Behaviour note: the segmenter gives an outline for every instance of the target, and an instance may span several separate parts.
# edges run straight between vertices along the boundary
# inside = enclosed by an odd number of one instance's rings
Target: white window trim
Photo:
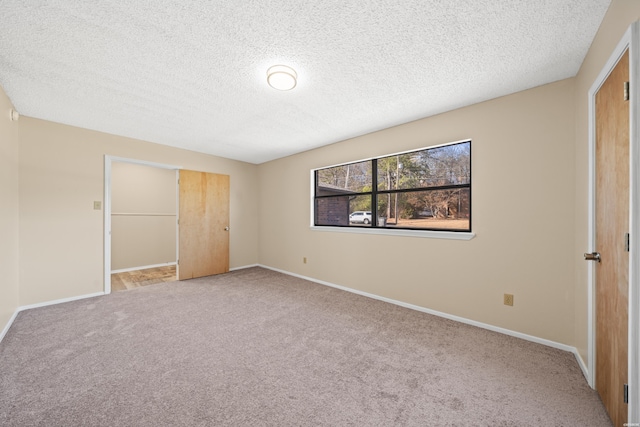
[[[475,237],[475,233],[471,232],[458,232],[444,231],[422,230],[397,229],[385,228],[349,227],[314,226],[313,221],[310,227],[312,231],[349,233],[360,234],[365,234],[384,235],[409,237],[432,238],[454,240],[470,240]]]

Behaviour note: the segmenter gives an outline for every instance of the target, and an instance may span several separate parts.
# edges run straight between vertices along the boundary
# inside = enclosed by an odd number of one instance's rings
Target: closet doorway
[[[109,282],[109,291],[119,291],[152,284],[176,280],[177,244],[177,209],[178,203],[177,186],[178,166],[162,165],[125,159],[111,158],[109,167],[105,166],[105,172],[109,170],[109,198],[105,193],[105,224],[110,233],[104,237],[110,241],[110,250],[105,249],[105,255],[109,254],[110,264],[105,263],[105,272],[109,270],[108,277],[105,273],[105,292]]]
[[[225,175],[185,170],[178,166],[161,164],[110,156],[105,156],[104,231],[104,293],[112,292],[112,272],[146,283],[188,279],[229,272],[229,233],[230,177]],[[140,283],[124,284],[124,289],[139,287]],[[115,283],[113,290],[122,290],[123,283]]]

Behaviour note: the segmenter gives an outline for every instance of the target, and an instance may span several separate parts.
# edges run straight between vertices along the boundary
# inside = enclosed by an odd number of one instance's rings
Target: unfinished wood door
[[[627,381],[628,361],[628,291],[629,253],[627,249],[627,234],[629,230],[629,101],[624,100],[624,84],[629,81],[629,53],[627,50],[596,95],[596,247],[602,261],[596,264],[596,388],[615,426],[623,426],[627,421],[627,406],[624,402],[624,385]]]
[[[182,280],[229,272],[229,176],[188,170],[179,170],[179,223],[178,227],[179,243],[179,258],[177,272],[178,280]]]

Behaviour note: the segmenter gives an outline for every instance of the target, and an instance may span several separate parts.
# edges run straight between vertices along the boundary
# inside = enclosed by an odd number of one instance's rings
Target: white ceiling
[[[0,83],[20,114],[254,163],[263,162],[576,75],[611,0],[331,0],[311,1],[289,0],[98,0],[1,0],[0,5]],[[297,88],[287,92],[276,91],[266,84],[266,70],[277,63],[292,66],[299,75]]]

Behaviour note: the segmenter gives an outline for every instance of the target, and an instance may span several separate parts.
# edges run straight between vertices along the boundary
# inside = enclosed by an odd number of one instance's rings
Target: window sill
[[[447,231],[415,230],[380,228],[352,227],[342,227],[320,226],[310,226],[311,231],[332,232],[359,234],[367,234],[384,235],[409,237],[430,238],[454,240],[470,240],[475,237],[475,233],[471,232],[455,232]]]

